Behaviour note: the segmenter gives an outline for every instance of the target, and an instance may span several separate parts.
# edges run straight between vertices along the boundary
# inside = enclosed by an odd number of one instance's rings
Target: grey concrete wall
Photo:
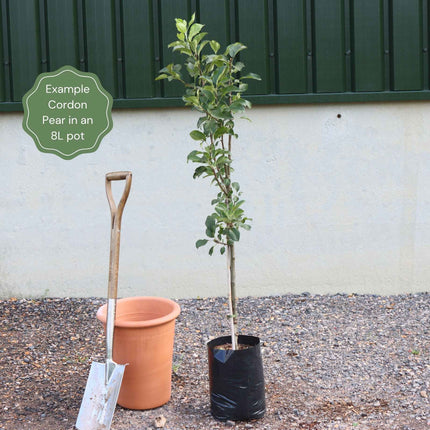
[[[239,121],[239,136],[234,149],[235,177],[241,184],[246,202],[245,209],[253,219],[253,230],[243,233],[237,252],[239,295],[264,295],[294,292],[330,293],[343,292],[392,294],[427,290],[430,283],[430,149],[429,103],[381,103],[255,107],[250,112],[251,123]],[[195,145],[187,135],[195,126],[196,114],[185,109],[141,110],[117,110],[113,112],[114,128],[103,140],[98,151],[68,161],[38,151],[30,137],[22,131],[22,113],[0,113],[0,159],[2,183],[0,190],[0,296],[102,296],[106,295],[109,251],[109,210],[104,189],[104,173],[116,170],[131,170],[133,174],[132,190],[123,216],[119,292],[120,296],[141,295],[159,295],[175,298],[226,295],[225,258],[218,255],[209,258],[205,249],[195,250],[194,242],[204,236],[204,223],[214,191],[207,182],[192,180],[193,165],[186,163],[186,156]]]

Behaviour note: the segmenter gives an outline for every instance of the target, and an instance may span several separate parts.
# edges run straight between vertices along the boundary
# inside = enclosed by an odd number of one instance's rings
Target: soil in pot
[[[228,344],[219,345],[213,348],[216,350],[232,350],[232,344],[230,343],[226,343]],[[238,345],[237,346],[237,350],[241,350],[250,348],[252,346],[248,345],[240,344]]]
[[[227,347],[231,337],[225,336],[213,340],[208,343],[208,351],[210,386],[210,392],[211,414],[218,420],[231,420],[235,421],[256,419],[263,418],[265,411],[265,392],[264,377],[259,338],[252,336],[239,336],[238,343],[243,345],[241,349],[233,350]]]

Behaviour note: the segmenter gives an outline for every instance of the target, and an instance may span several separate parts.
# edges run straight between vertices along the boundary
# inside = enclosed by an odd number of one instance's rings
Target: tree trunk
[[[229,293],[230,322],[231,326],[232,349],[236,351],[238,344],[238,335],[237,312],[236,282],[235,259],[235,253],[234,244],[230,244],[232,245],[227,245],[227,258]]]

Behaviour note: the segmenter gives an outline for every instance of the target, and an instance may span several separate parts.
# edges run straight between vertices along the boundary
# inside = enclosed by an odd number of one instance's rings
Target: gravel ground
[[[314,296],[310,294],[240,299],[241,333],[259,336],[263,343],[262,351],[265,370],[267,412],[263,420],[237,423],[215,421],[209,414],[207,366],[205,341],[227,333],[226,307],[224,299],[178,300],[183,310],[177,321],[172,382],[172,397],[169,403],[158,409],[146,411],[133,411],[116,407],[112,430],[154,430],[156,418],[162,416],[166,419],[164,429],[315,429],[384,429],[417,430],[430,429],[430,293],[383,297],[370,295]],[[20,300],[14,299],[0,301],[0,430],[72,430],[80,405],[91,361],[103,361],[104,339],[102,327],[95,317],[96,310],[105,301],[101,299],[65,299]]]

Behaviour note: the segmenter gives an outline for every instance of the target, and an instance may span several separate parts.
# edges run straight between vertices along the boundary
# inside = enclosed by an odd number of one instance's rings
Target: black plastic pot
[[[210,394],[211,412],[214,418],[224,421],[229,420],[235,421],[256,419],[263,418],[265,411],[265,393],[264,376],[259,337],[251,336],[239,336],[239,344],[249,345],[249,348],[240,350],[225,350],[215,349],[216,346],[231,343],[231,336],[224,336],[213,340],[208,343],[209,376],[210,380]]]

